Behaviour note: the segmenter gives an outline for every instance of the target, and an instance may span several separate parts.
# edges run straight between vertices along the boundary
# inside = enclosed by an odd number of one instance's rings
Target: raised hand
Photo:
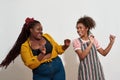
[[[91,43],[94,43],[94,37],[95,36],[91,35],[89,37]]]
[[[70,45],[71,40],[69,39],[65,39],[64,42],[63,48],[64,50],[67,49]]]
[[[112,35],[109,36],[110,42],[110,43],[114,43],[116,36]]]

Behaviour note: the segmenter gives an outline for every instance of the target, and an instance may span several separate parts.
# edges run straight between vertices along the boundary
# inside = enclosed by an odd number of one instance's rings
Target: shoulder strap
[[[78,38],[78,39],[82,45],[82,43],[83,43],[81,39],[82,38]]]

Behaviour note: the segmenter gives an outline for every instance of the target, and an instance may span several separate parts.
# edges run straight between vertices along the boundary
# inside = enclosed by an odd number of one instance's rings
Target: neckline
[[[85,40],[81,39],[83,43],[91,41],[88,39],[89,40]]]

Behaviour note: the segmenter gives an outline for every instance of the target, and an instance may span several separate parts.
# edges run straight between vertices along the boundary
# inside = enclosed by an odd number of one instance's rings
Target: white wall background
[[[95,19],[97,25],[95,29],[95,30],[92,31],[93,33],[98,39],[101,44],[102,47],[105,48],[109,41],[109,35],[112,34],[116,35],[116,40],[114,45],[112,49],[109,54],[105,57],[99,55],[104,71],[106,79],[107,80],[120,80],[120,64],[119,60],[120,52],[119,50],[120,46],[120,19],[119,0],[0,0],[0,51],[0,62],[2,61],[7,54],[7,53],[10,49],[16,40],[19,34],[24,23],[25,18],[28,17],[33,17],[41,22],[44,28],[44,32],[46,32],[52,35],[52,36],[58,43],[63,44],[63,40],[66,38],[73,40],[73,39],[78,37],[77,33],[75,28],[76,22],[80,17],[86,15],[90,16],[94,19]],[[5,70],[3,68],[0,72],[0,80],[32,80],[32,75],[31,70],[24,66],[19,56],[15,61],[15,64],[11,63],[9,67]],[[77,74],[78,64],[77,57],[71,45],[69,48],[62,57],[65,67],[66,72],[67,80],[77,80]]]

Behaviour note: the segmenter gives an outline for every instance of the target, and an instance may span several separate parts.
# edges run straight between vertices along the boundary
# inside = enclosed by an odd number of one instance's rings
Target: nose
[[[78,28],[77,30],[78,32],[82,30]]]

